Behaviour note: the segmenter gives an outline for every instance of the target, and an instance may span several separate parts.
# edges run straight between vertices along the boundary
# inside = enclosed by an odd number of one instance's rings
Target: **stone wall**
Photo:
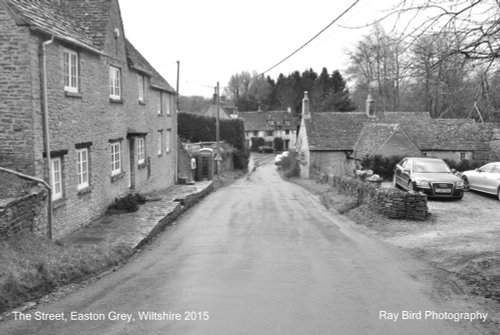
[[[0,237],[4,237],[23,232],[33,232],[45,234],[46,226],[40,219],[42,213],[46,212],[47,206],[47,194],[46,190],[35,182],[29,181],[7,173],[0,170]]]
[[[331,175],[327,176],[323,175],[323,182],[327,180],[329,184],[341,193],[357,197],[358,201],[358,205],[367,204],[369,209],[381,214],[389,218],[396,219],[404,219],[422,221],[427,219],[429,215],[427,204],[427,196],[421,194],[404,192],[394,188],[380,188],[377,183],[366,182],[356,179]]]

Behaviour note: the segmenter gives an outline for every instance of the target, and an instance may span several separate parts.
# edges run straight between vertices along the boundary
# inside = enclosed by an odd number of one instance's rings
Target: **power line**
[[[331,26],[348,12],[360,1],[356,0],[355,2],[350,5],[347,9],[338,16],[331,22],[319,32],[305,43],[286,57],[265,71],[258,76],[262,76],[266,73],[270,71],[284,62],[301,50],[315,39]]]

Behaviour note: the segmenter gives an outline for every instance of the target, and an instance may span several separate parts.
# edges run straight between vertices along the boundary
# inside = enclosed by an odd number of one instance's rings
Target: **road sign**
[[[221,153],[217,153],[214,159],[216,161],[222,161],[223,160],[221,155],[219,154]]]

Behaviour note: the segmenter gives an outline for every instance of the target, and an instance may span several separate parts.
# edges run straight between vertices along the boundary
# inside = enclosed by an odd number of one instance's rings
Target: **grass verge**
[[[117,264],[132,252],[128,247],[118,246],[111,249],[93,246],[64,246],[59,243],[40,236],[30,234],[26,234],[4,239],[0,243],[0,267],[2,271],[0,275],[0,313],[19,306],[28,301],[35,300],[52,291],[56,288],[76,281],[80,281],[97,274],[112,266]]]

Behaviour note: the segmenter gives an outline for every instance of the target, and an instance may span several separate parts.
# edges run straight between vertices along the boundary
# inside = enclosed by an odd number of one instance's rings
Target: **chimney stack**
[[[304,93],[304,97],[302,101],[302,118],[305,119],[310,119],[311,115],[310,114],[310,101],[308,97],[308,93],[306,90]]]

